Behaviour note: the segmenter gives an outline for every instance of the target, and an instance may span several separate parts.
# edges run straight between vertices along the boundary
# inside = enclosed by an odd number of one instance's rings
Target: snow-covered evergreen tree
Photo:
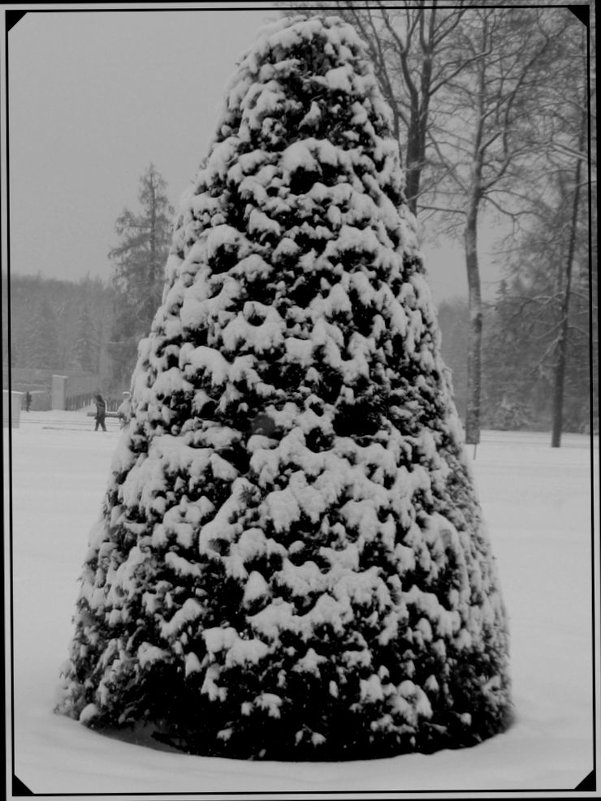
[[[345,759],[471,745],[505,728],[510,717],[506,622],[494,566],[439,349],[439,335],[415,235],[415,222],[404,206],[396,143],[389,136],[389,117],[361,42],[351,27],[330,17],[286,21],[269,28],[241,61],[229,89],[216,139],[179,211],[163,297],[149,337],[142,342],[133,382],[133,419],[116,452],[100,521],[91,531],[60,710],[95,728],[142,724],[179,747],[197,754],[284,759]]]

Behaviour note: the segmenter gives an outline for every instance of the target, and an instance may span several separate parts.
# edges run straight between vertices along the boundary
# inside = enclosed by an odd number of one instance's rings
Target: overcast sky
[[[167,182],[169,198],[174,204],[192,179],[209,146],[217,121],[224,89],[241,54],[251,46],[263,24],[277,18],[278,11],[225,8],[220,10],[168,11],[29,11],[8,34],[11,273],[36,274],[77,281],[87,275],[109,279],[111,266],[106,253],[118,242],[114,230],[115,219],[126,206],[136,211],[139,178],[152,161]],[[425,251],[434,299],[466,294],[465,271],[459,245]],[[485,282],[496,277],[485,269]]]

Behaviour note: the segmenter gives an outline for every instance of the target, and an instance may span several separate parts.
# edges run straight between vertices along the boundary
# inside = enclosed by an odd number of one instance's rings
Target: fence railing
[[[68,396],[65,401],[65,408],[69,411],[75,411],[89,407],[94,407],[94,403],[95,393],[88,393],[78,395]],[[105,397],[106,410],[112,412],[117,411],[117,410],[123,399],[122,397]]]

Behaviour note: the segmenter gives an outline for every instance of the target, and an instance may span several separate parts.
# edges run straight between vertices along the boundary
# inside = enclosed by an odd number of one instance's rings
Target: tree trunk
[[[561,311],[561,326],[557,346],[557,358],[554,377],[552,408],[552,430],[551,447],[560,447],[563,424],[563,410],[565,379],[569,333],[569,317],[574,256],[577,230],[582,163],[582,159],[578,158],[576,163],[575,174],[575,181],[569,237],[565,286]],[[583,150],[586,121],[584,121],[580,133],[579,150]]]
[[[412,110],[412,117],[408,132],[408,136],[406,146],[406,161],[405,174],[406,186],[405,191],[407,203],[410,211],[415,215],[417,214],[417,200],[419,193],[419,189],[421,168],[423,161],[423,155],[419,149],[419,123],[418,121],[419,109]]]
[[[469,204],[464,235],[464,241],[468,284],[469,310],[470,321],[467,360],[467,397],[466,420],[466,443],[477,445],[480,440],[481,367],[482,316],[481,288],[478,261],[477,238],[478,198],[474,190]]]
[[[482,177],[484,150],[482,146],[484,127],[486,116],[486,60],[481,60],[478,65],[476,102],[477,120],[473,145],[473,158],[466,212],[466,223],[464,233],[464,241],[468,287],[469,317],[469,331],[467,362],[467,395],[465,437],[467,444],[477,445],[480,440],[481,366],[482,316],[481,288],[478,258],[477,235],[479,204],[482,198]],[[483,20],[482,40],[483,50],[488,44],[488,23],[485,16]]]

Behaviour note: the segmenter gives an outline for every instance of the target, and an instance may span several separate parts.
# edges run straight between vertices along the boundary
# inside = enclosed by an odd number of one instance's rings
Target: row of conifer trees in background
[[[113,290],[99,279],[85,279],[77,283],[72,281],[52,279],[41,276],[22,276],[14,274],[10,279],[10,344],[8,336],[9,319],[7,314],[3,315],[3,362],[13,367],[55,371],[96,373],[109,377],[111,368],[106,350],[115,298]]]
[[[111,252],[112,282],[89,278],[77,283],[30,276],[11,276],[11,347],[10,362],[12,366],[98,373],[106,390],[116,392],[128,386],[139,339],[147,333],[154,311],[160,302],[163,270],[167,256],[173,211],[168,201],[166,183],[152,164],[140,179],[139,210],[125,210],[116,221],[119,243]],[[557,334],[562,318],[561,291],[561,266],[552,243],[535,230],[517,242],[507,259],[506,278],[500,283],[495,300],[484,304],[482,379],[482,422],[485,427],[508,429],[542,429],[550,427],[550,397],[556,361]],[[586,431],[589,425],[591,390],[589,312],[589,267],[585,237],[580,236],[571,293],[567,369],[565,378],[564,431]],[[442,300],[438,309],[444,358],[452,371],[457,405],[462,416],[465,412],[467,396],[467,362],[469,315],[467,300],[458,297]],[[5,364],[9,362],[7,336],[3,337]],[[9,326],[6,314],[2,325]]]

